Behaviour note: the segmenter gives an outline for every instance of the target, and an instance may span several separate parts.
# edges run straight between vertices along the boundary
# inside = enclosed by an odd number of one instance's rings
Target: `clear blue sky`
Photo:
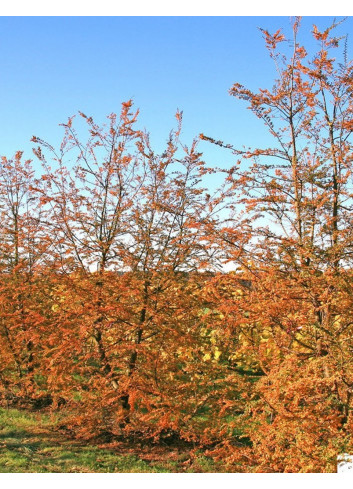
[[[57,145],[63,133],[59,124],[80,110],[102,122],[110,112],[119,112],[121,102],[132,98],[141,111],[140,122],[151,134],[151,140],[160,150],[174,124],[174,114],[177,108],[184,111],[184,141],[188,144],[199,132],[239,146],[266,144],[266,132],[256,118],[246,111],[245,104],[228,95],[228,90],[234,82],[239,82],[254,89],[271,86],[275,73],[272,62],[267,55],[258,26],[273,31],[283,27],[285,32],[290,32],[290,17],[237,17],[0,17],[0,154],[10,156],[17,150],[25,150],[25,157],[32,157],[30,140],[33,134]],[[229,167],[232,156],[218,152],[205,142],[200,145],[210,163]],[[304,41],[310,38],[310,25],[327,26],[333,19],[329,17],[304,17],[300,37]],[[342,34],[352,32],[352,18],[339,27]],[[349,44],[349,54],[352,58],[353,47]]]

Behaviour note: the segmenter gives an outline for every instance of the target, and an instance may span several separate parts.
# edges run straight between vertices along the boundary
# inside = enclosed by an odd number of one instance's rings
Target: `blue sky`
[[[183,141],[187,144],[200,132],[238,146],[267,144],[267,134],[259,121],[246,110],[246,105],[228,95],[228,90],[234,82],[239,82],[254,89],[271,86],[275,73],[272,61],[268,58],[258,26],[275,32],[279,27],[290,33],[290,17],[257,17],[235,16],[231,17],[0,17],[0,154],[10,156],[17,150],[24,150],[26,157],[32,157],[30,138],[36,135],[55,145],[59,143],[62,133],[59,124],[80,110],[102,123],[110,112],[119,112],[121,102],[133,98],[136,107],[141,108],[140,125],[149,131],[156,149],[161,150],[174,124],[174,115],[177,108],[184,111]],[[231,166],[232,156],[216,150],[204,142],[199,145],[209,163],[226,167]],[[332,17],[303,17],[300,40],[311,45],[310,30],[313,23],[324,28],[332,21]],[[352,32],[352,17],[338,29],[343,34]],[[352,57],[353,46],[349,44],[349,56]]]

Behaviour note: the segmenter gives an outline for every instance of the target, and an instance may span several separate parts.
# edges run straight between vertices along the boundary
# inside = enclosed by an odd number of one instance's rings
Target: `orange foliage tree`
[[[195,435],[186,422],[187,417],[193,418],[198,409],[210,395],[209,382],[218,375],[216,369],[208,368],[208,376],[202,371],[209,366],[205,359],[201,291],[208,276],[206,272],[215,268],[220,258],[220,251],[210,243],[209,231],[217,228],[219,221],[216,212],[223,203],[220,194],[211,197],[201,185],[202,179],[209,171],[197,150],[196,140],[188,148],[180,142],[182,113],[177,113],[177,129],[171,132],[165,151],[159,155],[153,151],[147,134],[136,129],[137,113],[133,113],[131,101],[123,104],[120,118],[110,115],[108,128],[98,127],[92,119],[80,114],[88,125],[89,139],[82,143],[71,118],[64,126],[65,134],[59,152],[38,138],[33,138],[39,145],[35,152],[44,167],[41,202],[47,213],[56,267],[52,285],[51,332],[47,338],[47,353],[45,359],[49,375],[48,382],[54,399],[64,398],[77,412],[72,422],[80,426],[79,431],[83,437],[106,431],[117,435],[123,430],[139,430],[155,437],[162,432],[183,432],[186,438]],[[70,157],[77,161],[70,168]]]
[[[42,361],[43,347],[42,335],[46,317],[45,313],[47,306],[46,291],[48,284],[44,270],[46,266],[50,244],[46,238],[44,216],[39,204],[39,198],[34,189],[35,181],[34,174],[29,161],[22,162],[22,153],[18,152],[13,159],[2,158],[0,169],[0,212],[1,224],[0,264],[1,284],[0,294],[1,312],[1,328],[0,332],[2,340],[0,386],[2,393],[11,398],[24,396],[29,399],[41,397],[46,394],[45,376],[39,373]]]
[[[233,207],[239,211],[239,221],[251,238],[240,257],[238,239],[229,239],[229,230],[225,232],[224,240],[239,267],[252,284],[245,314],[239,315],[238,306],[232,301],[223,304],[234,319],[234,328],[252,350],[250,359],[264,374],[255,384],[248,402],[248,413],[241,419],[251,446],[229,450],[229,440],[224,445],[230,460],[247,463],[250,471],[334,471],[338,452],[351,449],[352,370],[350,349],[352,331],[351,312],[352,308],[351,291],[352,149],[353,107],[352,96],[353,64],[347,60],[347,47],[340,53],[342,60],[333,58],[333,50],[337,51],[344,39],[333,36],[337,23],[320,32],[314,25],[312,33],[319,47],[312,60],[298,40],[300,21],[297,17],[293,23],[292,53],[278,48],[288,41],[279,30],[274,35],[262,30],[267,48],[276,65],[278,77],[272,89],[264,89],[254,92],[236,82],[230,90],[230,95],[249,102],[249,109],[265,124],[274,142],[272,147],[240,150],[208,137],[202,138],[231,150],[239,158],[237,164],[229,171],[228,180],[233,192]]]

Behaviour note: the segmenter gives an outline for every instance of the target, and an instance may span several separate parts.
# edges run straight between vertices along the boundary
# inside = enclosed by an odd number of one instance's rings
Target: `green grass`
[[[163,467],[153,466],[131,454],[121,455],[111,450],[97,448],[93,445],[85,445],[66,438],[54,431],[53,427],[54,421],[50,416],[20,411],[13,409],[8,410],[0,409],[0,472],[34,472],[38,473],[45,472],[167,472]]]
[[[0,473],[22,473],[26,472],[39,473],[47,472],[54,473],[87,472],[92,473],[105,472],[137,472],[141,473],[154,472],[214,472],[218,471],[210,458],[201,455],[191,460],[188,453],[172,449],[157,450],[156,455],[145,451],[144,456],[138,453],[120,453],[116,450],[105,448],[100,448],[92,444],[85,444],[67,438],[55,429],[56,419],[48,414],[37,413],[12,409],[6,410],[0,408]]]

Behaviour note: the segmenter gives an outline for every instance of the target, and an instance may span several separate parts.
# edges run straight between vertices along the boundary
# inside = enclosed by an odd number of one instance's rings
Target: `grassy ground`
[[[24,411],[13,409],[0,409],[0,473],[47,472],[63,473],[74,472],[143,472],[217,472],[221,471],[207,458],[201,455],[197,457],[191,457],[189,452],[168,447],[142,448],[137,451],[132,447],[124,449],[113,449],[98,447],[92,444],[84,444],[67,438],[55,429],[55,419],[47,414]]]

